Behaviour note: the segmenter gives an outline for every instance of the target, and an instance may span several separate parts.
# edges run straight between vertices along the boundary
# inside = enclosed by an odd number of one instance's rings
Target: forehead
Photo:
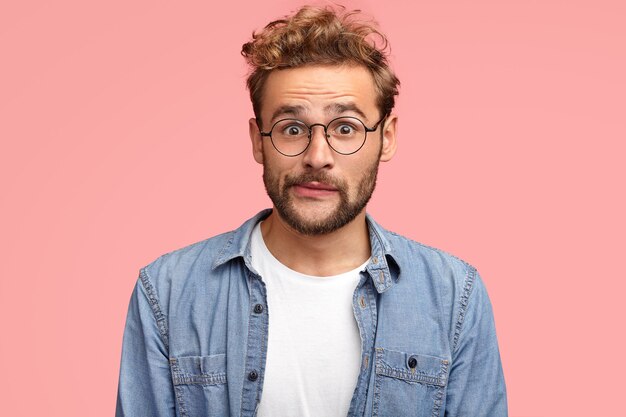
[[[270,120],[284,108],[291,108],[298,112],[315,116],[323,114],[335,114],[347,111],[355,107],[369,119],[375,119],[378,115],[376,103],[377,96],[374,81],[370,72],[364,66],[348,65],[340,66],[309,66],[271,71],[264,85],[261,115],[264,120]]]

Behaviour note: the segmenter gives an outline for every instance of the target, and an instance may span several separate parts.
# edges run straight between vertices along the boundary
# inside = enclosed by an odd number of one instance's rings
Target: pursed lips
[[[305,183],[297,184],[298,186],[306,188],[318,190],[337,191],[337,188],[328,184],[323,183],[319,182],[309,182]]]
[[[335,194],[338,190],[337,188],[329,184],[313,181],[315,182],[307,182],[294,185],[295,193],[304,197],[321,197]]]

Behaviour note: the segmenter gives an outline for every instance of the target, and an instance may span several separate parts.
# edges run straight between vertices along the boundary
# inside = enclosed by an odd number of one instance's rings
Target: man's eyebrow
[[[296,117],[301,114],[306,112],[306,108],[301,105],[283,105],[274,111],[271,117],[270,122],[274,121],[278,116],[289,115]]]
[[[351,111],[359,115],[359,116],[367,121],[367,117],[363,111],[354,103],[350,102],[345,103],[334,103],[327,106],[324,109],[326,113],[341,114],[346,112]]]

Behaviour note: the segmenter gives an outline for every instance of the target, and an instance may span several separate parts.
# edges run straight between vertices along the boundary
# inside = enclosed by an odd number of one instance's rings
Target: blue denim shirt
[[[142,269],[130,301],[123,342],[116,417],[163,417],[254,416],[262,395],[268,335],[268,314],[266,290],[262,278],[251,266],[250,237],[254,226],[272,211],[266,209],[237,229],[164,255]],[[472,266],[452,256],[385,230],[367,216],[372,257],[353,294],[353,308],[362,341],[361,367],[348,416],[446,416],[507,416],[506,391],[490,302],[480,277]]]

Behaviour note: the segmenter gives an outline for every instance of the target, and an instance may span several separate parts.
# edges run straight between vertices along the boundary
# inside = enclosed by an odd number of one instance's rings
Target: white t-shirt
[[[265,245],[259,223],[253,231],[251,244],[252,266],[261,275],[267,290],[269,326],[267,356],[262,396],[258,411],[258,417],[343,417],[347,415],[358,377],[361,358],[361,341],[352,306],[353,293],[360,279],[360,271],[364,270],[369,260],[358,268],[336,276],[318,277],[302,274],[290,269],[281,263],[270,253]]]

